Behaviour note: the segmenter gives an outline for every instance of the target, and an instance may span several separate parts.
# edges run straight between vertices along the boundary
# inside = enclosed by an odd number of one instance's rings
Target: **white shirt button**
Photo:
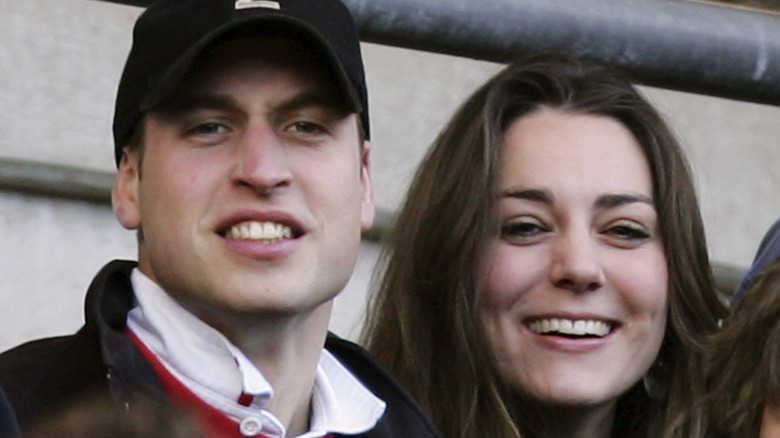
[[[247,437],[253,437],[259,434],[262,429],[262,421],[258,418],[249,416],[243,419],[240,424],[239,429],[241,434]]]

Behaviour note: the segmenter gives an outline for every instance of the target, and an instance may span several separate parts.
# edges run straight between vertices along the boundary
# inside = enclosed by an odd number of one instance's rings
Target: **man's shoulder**
[[[98,345],[81,331],[74,335],[48,338],[31,341],[0,354],[0,383],[16,413],[21,427],[36,420],[40,413],[49,412],[58,405],[72,401],[81,394],[85,395],[98,390],[105,385],[104,369]]]
[[[0,354],[0,381],[7,380],[8,374],[27,373],[31,370],[53,368],[52,373],[56,374],[89,361],[100,356],[98,343],[81,331],[75,334],[71,335],[38,339],[17,346]]]
[[[0,387],[0,438],[20,437],[20,432],[15,415],[4,393]]]
[[[129,285],[129,275],[135,264],[131,262],[113,261],[103,267],[95,277],[87,293],[85,305],[86,311],[85,316],[86,324],[75,334],[34,340],[20,345],[0,354],[0,385],[8,392],[14,393],[13,388],[34,388],[41,386],[48,388],[60,388],[76,379],[87,382],[91,381],[88,377],[95,375],[103,376],[105,372],[102,361],[101,346],[101,328],[114,320],[120,321],[119,325],[124,325],[124,319],[132,301],[132,291]]]
[[[333,355],[355,375],[365,386],[386,403],[386,412],[375,429],[359,436],[367,438],[413,437],[417,438],[436,437],[440,436],[417,404],[394,377],[372,356],[357,344],[329,333],[325,347]]]

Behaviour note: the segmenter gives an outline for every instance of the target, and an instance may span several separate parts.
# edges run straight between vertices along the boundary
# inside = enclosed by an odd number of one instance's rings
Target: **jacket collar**
[[[137,262],[115,260],[104,266],[94,279],[88,290],[85,306],[85,328],[99,341],[103,362],[106,367],[109,387],[113,397],[127,404],[134,395],[139,393],[155,396],[164,397],[162,386],[153,368],[143,357],[131,340],[125,335],[125,324],[127,315],[135,302],[129,274],[137,266]]]

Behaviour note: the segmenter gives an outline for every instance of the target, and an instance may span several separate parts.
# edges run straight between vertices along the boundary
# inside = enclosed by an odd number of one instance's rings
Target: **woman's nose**
[[[605,277],[596,241],[588,232],[581,230],[576,232],[570,232],[560,235],[554,247],[553,264],[550,274],[552,283],[557,287],[577,292],[584,292],[597,290],[604,285]]]

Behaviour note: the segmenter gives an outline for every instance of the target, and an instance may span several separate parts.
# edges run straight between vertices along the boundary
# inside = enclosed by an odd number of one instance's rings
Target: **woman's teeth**
[[[603,337],[610,333],[612,326],[610,323],[596,320],[573,320],[558,318],[545,319],[535,320],[529,323],[530,330],[538,334],[557,334],[573,336],[592,336]]]
[[[249,222],[245,222],[235,225],[227,230],[225,237],[231,239],[236,239],[260,241],[271,243],[283,239],[292,238],[292,232],[291,228],[284,225],[272,222],[260,222],[253,221]]]

